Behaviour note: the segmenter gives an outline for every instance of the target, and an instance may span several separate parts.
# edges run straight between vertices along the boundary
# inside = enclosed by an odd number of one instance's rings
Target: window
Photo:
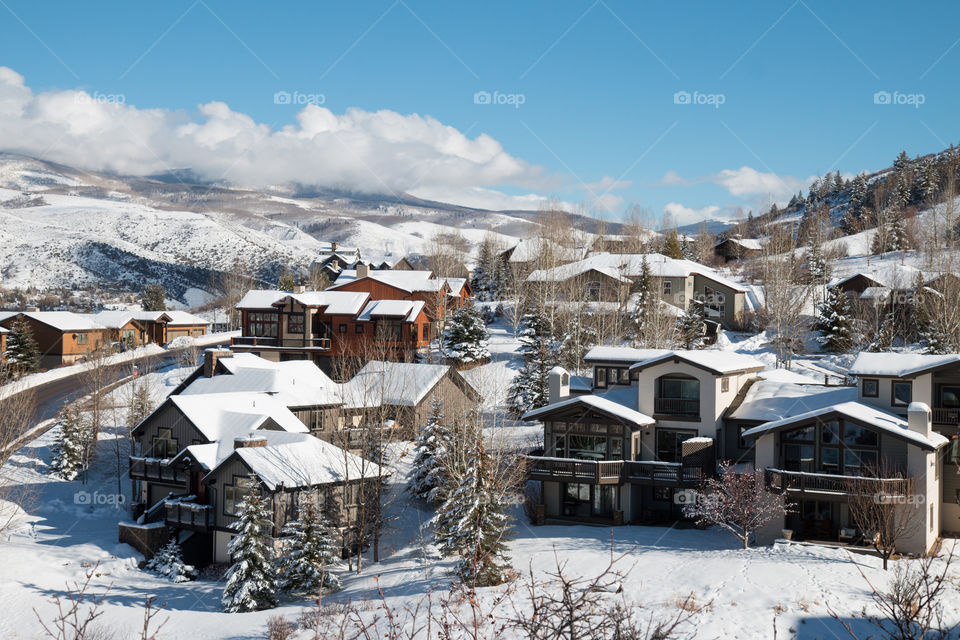
[[[662,292],[664,296],[668,296],[672,294],[672,281],[668,280],[664,280],[662,284]]]
[[[88,344],[89,340],[89,335],[86,333],[80,333],[76,334],[76,344],[84,344],[82,345]]]
[[[607,369],[604,367],[595,367],[595,388],[607,388]]]
[[[724,393],[729,392],[729,379],[728,377],[724,377],[722,378],[721,379],[721,392]]]
[[[704,287],[704,306],[707,317],[722,317],[725,312],[725,297],[723,293],[710,287]]]
[[[564,500],[570,502],[590,502],[590,485],[583,483],[566,483],[564,486]]]
[[[813,425],[809,425],[781,433],[781,463],[784,470],[844,475],[869,475],[876,470],[879,457],[879,435],[875,431],[847,421],[833,420]]]
[[[912,400],[912,382],[894,381],[892,385],[891,402],[893,406],[908,406]]]
[[[136,337],[136,332],[133,330],[126,329],[122,331],[122,335],[121,339],[124,344],[129,345],[134,345]]]
[[[424,342],[429,340],[429,324],[425,323],[421,325],[421,338]]]
[[[752,448],[753,444],[752,438],[749,440],[743,436],[744,432],[752,428],[753,425],[746,425],[742,424],[738,426],[739,440],[738,444],[741,449],[747,449]]]
[[[247,332],[249,336],[258,337],[277,337],[278,333],[278,314],[267,312],[248,312],[248,321]]]
[[[343,334],[347,333],[347,324],[343,323],[341,323],[338,328],[339,332],[339,333]]]
[[[395,320],[377,320],[375,328],[376,338],[379,340],[394,340],[398,341],[402,340],[402,322]]]
[[[344,506],[355,506],[361,503],[360,502],[362,493],[361,490],[361,486],[359,482],[354,482],[344,486]]]
[[[224,505],[223,507],[225,515],[236,516],[239,514],[239,507],[244,498],[251,493],[254,486],[254,480],[248,477],[244,477],[234,476],[232,485],[224,485]]]
[[[156,435],[153,439],[153,457],[162,458],[173,458],[179,451],[177,440],[172,435],[172,429],[168,428],[159,428]]]
[[[599,282],[595,281],[592,281],[587,284],[588,300],[593,301],[599,301],[601,297],[601,286]]]
[[[658,429],[656,432],[656,448],[657,460],[668,462],[682,462],[682,442],[691,438],[696,437],[697,433],[691,430],[682,430]]]
[[[305,325],[304,315],[299,313],[297,314],[291,314],[287,316],[287,332],[293,334],[303,334]]]
[[[655,412],[659,414],[694,417],[700,414],[700,406],[699,381],[693,378],[664,376],[657,380],[657,395],[655,399]]]
[[[358,334],[363,334],[364,332],[364,325],[362,324],[356,324],[355,327],[355,333]]]
[[[862,379],[862,393],[863,397],[877,398],[879,394],[879,381],[876,379]]]

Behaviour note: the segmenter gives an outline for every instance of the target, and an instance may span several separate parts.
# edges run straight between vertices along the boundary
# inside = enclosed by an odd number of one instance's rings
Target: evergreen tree
[[[471,305],[467,305],[458,310],[454,315],[444,330],[442,337],[442,345],[445,356],[458,363],[480,363],[486,361],[490,358],[490,353],[487,348],[489,335],[484,320],[476,308]]]
[[[425,426],[419,431],[416,443],[416,451],[409,483],[409,490],[416,498],[435,503],[439,497],[438,488],[442,487],[444,480],[443,455],[445,449],[449,446],[451,435],[450,427],[445,422],[443,403],[438,395],[431,400],[430,413]]]
[[[12,325],[7,342],[6,359],[14,376],[19,377],[39,370],[40,362],[40,351],[29,324],[23,316],[19,316]]]
[[[230,543],[228,549],[233,561],[226,575],[226,585],[221,599],[225,612],[243,612],[263,610],[276,606],[277,581],[273,559],[271,532],[273,525],[270,510],[265,500],[258,490],[252,490],[239,504],[239,519],[229,526],[237,534]]]
[[[820,331],[822,335],[818,341],[826,351],[837,353],[846,353],[850,351],[855,343],[853,332],[852,314],[849,301],[844,291],[839,286],[828,289],[826,300],[820,304],[818,317],[813,329]]]
[[[901,175],[910,169],[912,163],[905,151],[901,151],[893,163],[893,170],[897,175]]]
[[[144,311],[166,311],[166,292],[164,288],[161,284],[153,283],[145,286],[141,293],[141,306]]]
[[[439,548],[444,555],[460,555],[460,560],[457,566],[457,572],[465,584],[472,586],[488,586],[500,584],[506,580],[509,569],[509,560],[506,543],[512,535],[509,517],[506,512],[505,493],[494,476],[494,461],[485,451],[482,438],[477,438],[466,472],[458,486],[451,492],[434,517],[435,535]]]
[[[68,403],[61,409],[58,419],[60,429],[53,447],[52,454],[51,469],[60,477],[68,481],[76,479],[89,465],[89,460],[92,449],[91,432],[82,412],[76,403]]]
[[[859,214],[866,201],[868,190],[868,186],[865,174],[861,173],[856,176],[853,181],[851,187],[850,198],[851,206],[855,212]]]
[[[559,363],[559,348],[550,330],[548,321],[539,313],[528,313],[523,316],[519,333],[520,345],[518,351],[522,355],[524,362],[511,384],[508,401],[511,412],[517,417],[530,410],[547,405],[549,400],[548,377],[550,370]]]
[[[702,303],[695,301],[691,301],[687,309],[677,320],[676,338],[680,349],[698,349],[704,346],[703,340],[705,325],[705,316]]]
[[[678,231],[675,229],[669,232],[662,248],[662,252],[665,256],[676,259],[683,259],[684,257],[683,247],[679,238]]]
[[[280,276],[278,280],[278,289],[281,291],[293,291],[297,284],[296,279],[292,273],[288,270],[285,270]]]
[[[885,317],[873,339],[867,346],[865,350],[869,352],[884,352],[890,349],[896,336],[895,326],[896,324],[894,316],[891,312]]]
[[[559,352],[559,363],[566,368],[573,371],[579,371],[583,365],[583,359],[590,348],[596,345],[598,341],[596,331],[587,321],[590,317],[585,313],[573,313],[565,324],[566,330],[562,335],[557,336],[556,341]]]
[[[136,378],[132,384],[131,400],[128,409],[128,420],[127,418],[128,429],[132,430],[153,411],[154,405],[149,386],[142,381],[142,379]]]
[[[631,287],[635,300],[633,308],[630,312],[630,318],[634,326],[634,332],[638,341],[643,334],[645,321],[648,315],[654,309],[655,297],[653,290],[654,285],[651,271],[645,254],[642,258],[640,274]]]
[[[492,240],[485,238],[480,245],[478,258],[471,281],[471,286],[477,299],[483,301],[492,301],[501,299],[503,275],[501,271],[502,265]]]
[[[889,225],[888,237],[889,251],[904,251],[909,249],[909,243],[906,232],[905,222],[903,216],[902,211],[896,211],[891,217]]]
[[[839,170],[837,170],[834,175],[833,190],[833,194],[839,194],[843,190],[844,186],[844,181],[841,175]]]
[[[188,565],[183,561],[181,548],[176,539],[172,538],[145,564],[145,569],[166,577],[175,583],[180,583],[190,581],[196,578],[197,573],[193,565]]]
[[[324,513],[323,508],[313,497],[302,498],[299,508],[298,519],[287,524],[283,529],[284,539],[281,553],[277,561],[279,582],[285,592],[317,596],[324,590],[333,591],[341,589],[340,579],[332,572],[338,560],[340,548],[337,542],[338,536]]]
[[[902,211],[904,209],[910,204],[912,199],[910,186],[906,177],[901,177],[898,181],[892,199],[893,208],[898,211]]]

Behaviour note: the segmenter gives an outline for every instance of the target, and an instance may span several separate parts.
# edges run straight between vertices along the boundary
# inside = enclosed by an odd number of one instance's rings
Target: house
[[[109,342],[118,342],[130,347],[140,346],[149,343],[164,345],[179,337],[201,337],[207,333],[210,323],[203,318],[183,311],[103,311],[93,315],[94,320],[109,330]]]
[[[110,341],[110,330],[97,322],[92,316],[64,311],[48,311],[44,312],[10,312],[0,315],[0,326],[10,329],[20,316],[25,320],[32,333],[41,354],[40,368],[48,368],[72,364],[107,345]]]
[[[923,278],[923,273],[918,269],[910,265],[895,264],[867,272],[859,272],[835,279],[828,284],[828,288],[838,287],[851,299],[860,299],[885,302],[893,292],[908,292],[914,288],[918,280]]]
[[[120,343],[129,348],[141,346],[149,342],[152,335],[148,333],[148,327],[146,323],[137,320],[132,312],[122,311],[103,311],[92,315],[94,320],[107,329],[107,342],[112,343]]]
[[[861,354],[849,372],[859,377],[857,386],[832,386],[768,379],[760,362],[733,352],[644,350],[596,347],[585,358],[593,368],[592,393],[571,394],[569,374],[559,367],[550,373],[550,403],[523,416],[544,423],[544,451],[528,458],[530,479],[541,481],[540,519],[624,523],[679,519],[692,490],[714,472],[717,460],[732,461],[742,471],[762,470],[768,490],[787,494],[797,509],[758,534],[761,541],[779,537],[781,529],[791,529],[795,538],[825,541],[863,537],[851,515],[849,503],[868,477],[891,499],[915,510],[916,529],[900,546],[905,553],[926,553],[960,514],[955,495],[960,488],[955,451],[960,420],[960,355]]]
[[[371,300],[405,300],[420,301],[424,303],[427,316],[438,331],[450,311],[452,289],[447,278],[438,278],[432,271],[426,270],[407,271],[403,270],[371,270],[365,266],[360,266],[355,270],[344,270],[328,291],[347,291],[368,293]],[[458,309],[460,303],[453,299]]]
[[[740,260],[758,256],[762,253],[763,247],[761,240],[752,238],[744,238],[736,236],[732,236],[724,239],[718,242],[714,245],[714,254],[726,261]]]
[[[504,265],[508,273],[514,274],[520,281],[540,265],[561,262],[572,262],[583,259],[586,254],[585,248],[568,247],[562,246],[551,240],[543,238],[527,238],[499,253],[498,258]]]
[[[548,283],[561,298],[575,301],[610,302],[617,308],[625,306],[635,282],[641,277],[645,262],[654,283],[654,289],[663,301],[683,310],[694,300],[703,302],[706,318],[728,328],[738,328],[746,313],[754,310],[748,288],[723,276],[713,269],[692,261],[676,259],[655,253],[651,254],[597,254],[585,259],[548,269],[532,271],[526,279],[526,286],[534,288]]]
[[[0,360],[4,360],[6,358],[7,342],[8,336],[10,332],[7,328],[0,326]]]
[[[254,290],[247,293],[236,307],[241,313],[242,336],[233,338],[233,349],[256,354],[275,361],[298,359],[310,360],[329,368],[345,359],[409,359],[428,348],[431,337],[430,324],[424,301],[412,299],[375,299],[367,291],[354,291],[337,288],[324,291],[307,291],[301,287],[294,291]]]

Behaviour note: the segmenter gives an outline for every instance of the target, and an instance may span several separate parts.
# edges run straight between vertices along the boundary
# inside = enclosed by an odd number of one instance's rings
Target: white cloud
[[[721,211],[720,206],[710,205],[697,209],[690,208],[675,202],[670,202],[664,206],[665,221],[669,215],[669,223],[665,226],[681,226],[702,221],[707,219],[716,218],[716,214]]]
[[[5,149],[89,169],[141,175],[188,167],[205,179],[255,187],[293,183],[376,192],[424,192],[432,189],[458,195],[462,203],[477,195],[474,206],[491,197],[485,187],[509,185],[531,190],[554,190],[561,184],[544,170],[507,153],[498,141],[483,133],[473,139],[431,117],[383,110],[371,113],[354,107],[339,115],[317,105],[307,105],[296,115],[296,123],[276,130],[218,101],[200,105],[198,119],[185,112],[162,109],[139,109],[120,100],[99,100],[97,95],[73,90],[33,93],[20,74],[0,66],[0,137]],[[500,194],[506,201],[534,203],[539,196],[513,197]]]
[[[416,197],[441,202],[496,211],[505,210],[538,210],[542,205],[573,212],[577,207],[572,203],[561,201],[534,193],[530,193],[523,195],[510,195],[498,190],[479,187],[456,187],[452,188],[440,186],[418,188],[409,193]]]
[[[654,186],[667,186],[686,185],[691,183],[677,172],[669,170],[664,175]]]
[[[737,169],[726,169],[721,171],[711,180],[724,188],[734,196],[740,196],[757,195],[770,196],[775,200],[787,199],[810,183],[790,176],[780,176],[774,173],[766,173],[760,172],[748,166],[744,166]]]

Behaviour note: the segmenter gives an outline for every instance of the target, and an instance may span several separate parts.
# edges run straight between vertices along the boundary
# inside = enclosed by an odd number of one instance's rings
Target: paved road
[[[36,395],[36,413],[33,424],[55,417],[65,402],[88,393],[81,373],[41,385],[31,389]],[[164,354],[149,356],[106,367],[105,385],[108,385],[130,375],[132,365],[136,364],[141,375],[150,372],[144,369],[149,366],[151,370],[157,370],[176,364],[181,350],[173,350]],[[228,339],[216,344],[227,344]],[[217,346],[212,344],[206,346]]]

